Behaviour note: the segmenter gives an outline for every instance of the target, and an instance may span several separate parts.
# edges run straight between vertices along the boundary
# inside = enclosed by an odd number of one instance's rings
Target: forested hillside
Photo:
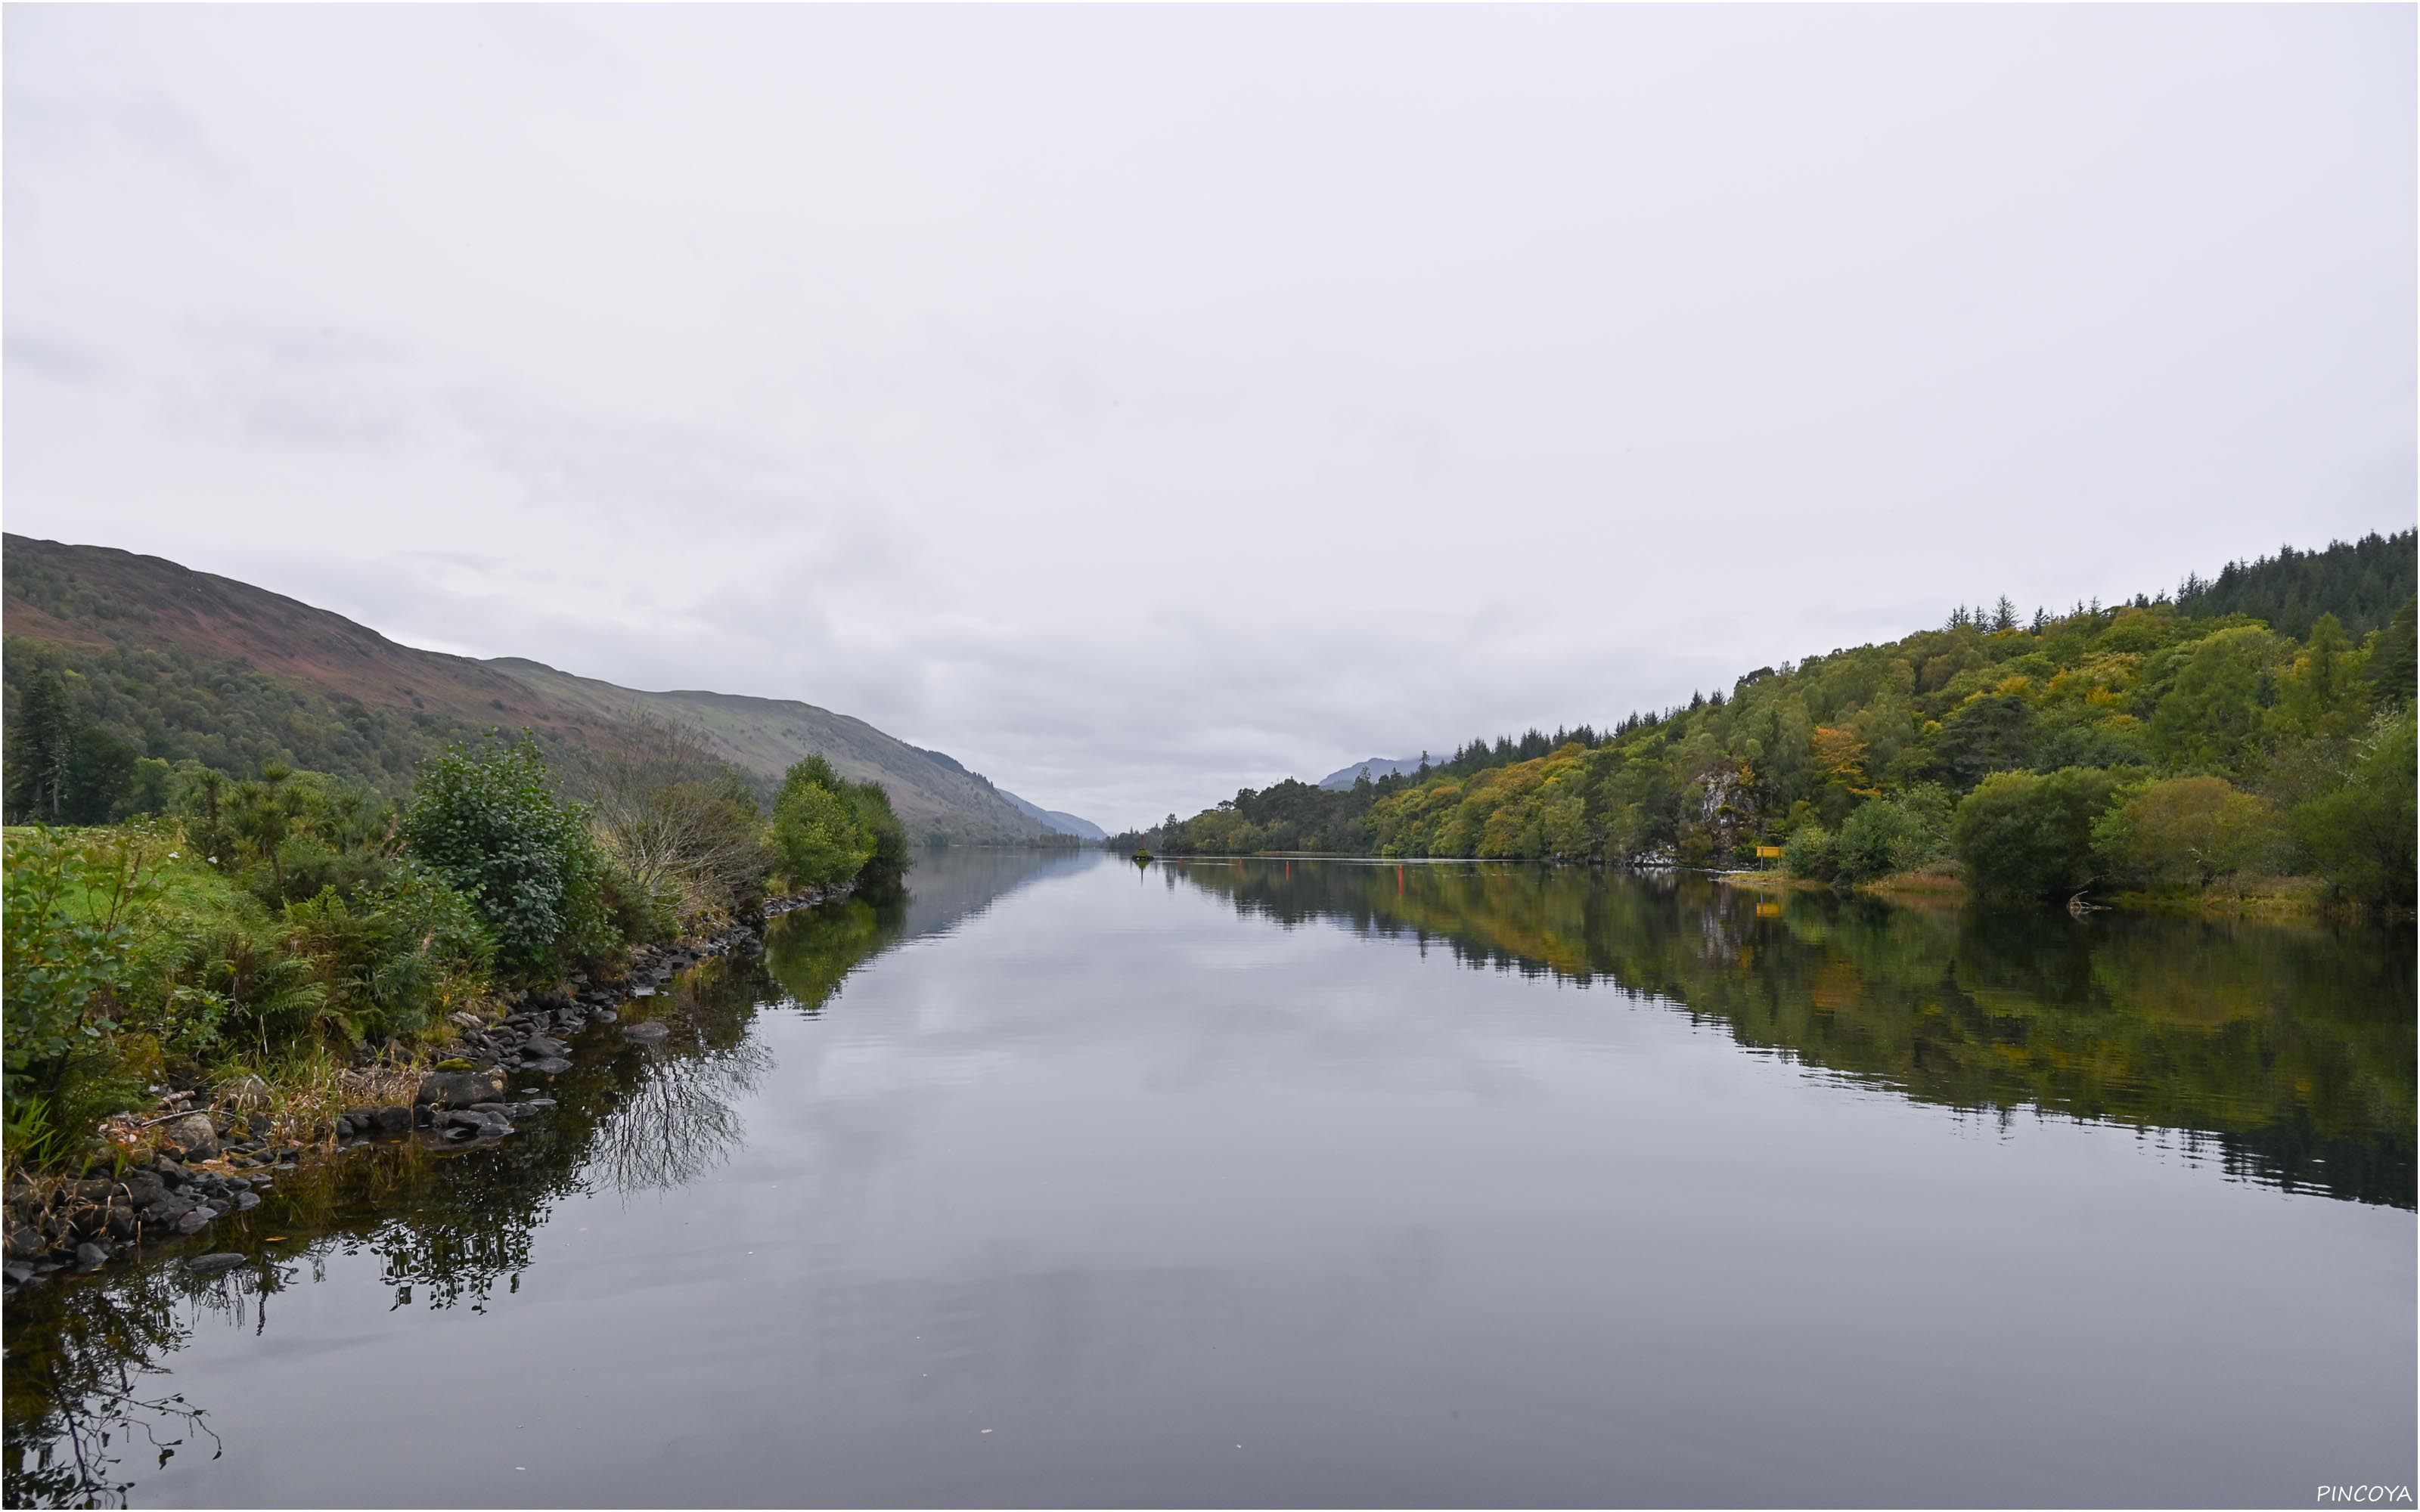
[[[405,647],[343,617],[252,586],[151,557],[5,535],[6,689],[12,717],[33,675],[48,668],[64,690],[56,819],[98,824],[164,806],[171,774],[181,765],[250,780],[272,766],[318,771],[365,784],[391,799],[409,790],[421,763],[446,746],[492,728],[530,731],[576,792],[591,756],[626,745],[635,717],[694,727],[712,754],[749,774],[766,797],[795,762],[822,754],[845,779],[880,782],[918,839],[1023,842],[1049,836],[1052,827],[1027,816],[985,779],[858,720],[800,702],[698,692],[644,693],[514,658],[486,662]],[[9,815],[19,815],[22,772],[11,777]]]
[[[1759,846],[1787,845],[1800,875],[1864,880],[1958,854],[1986,891],[2071,893],[2093,885],[2158,890],[2205,885],[2220,874],[2308,872],[2371,902],[2411,901],[2414,534],[2231,565],[2209,584],[2189,579],[2181,594],[2022,617],[2011,604],[1955,611],[1939,630],[1754,671],[1679,709],[1627,717],[1604,739],[1585,730],[1544,751],[1544,737],[1467,747],[1441,770],[1333,792],[1285,782],[1130,840],[1174,853],[1319,850],[1409,856],[1556,857],[1650,864],[1723,865],[1753,858]],[[2307,624],[2298,635],[2229,606],[2257,605]]]

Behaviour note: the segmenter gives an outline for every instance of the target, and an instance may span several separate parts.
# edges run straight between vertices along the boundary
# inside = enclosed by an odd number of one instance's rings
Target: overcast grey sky
[[[1028,797],[1117,827],[1291,775],[1669,702],[1759,665],[1901,633],[2005,592],[2026,607],[2158,589],[2236,555],[2410,524],[2415,513],[2415,14],[2412,6],[1922,8],[10,8],[5,12],[5,493],[9,530],[160,554],[327,606],[413,644],[536,659],[624,683],[804,698],[948,751]]]

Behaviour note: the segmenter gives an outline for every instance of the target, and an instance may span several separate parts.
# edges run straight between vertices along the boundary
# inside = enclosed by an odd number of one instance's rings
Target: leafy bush
[[[1831,880],[1838,872],[1838,844],[1837,837],[1819,823],[1809,821],[1800,825],[1785,841],[1782,859],[1785,871],[1792,876],[1810,880]]]
[[[349,901],[334,887],[285,910],[295,949],[318,960],[334,991],[331,1023],[352,1041],[398,1039],[411,1035],[483,993],[497,950],[492,932],[466,900],[427,865],[408,857],[386,865],[380,879],[359,889]]]
[[[1960,804],[1952,823],[1952,844],[1972,886],[1980,893],[2006,897],[2074,895],[2093,880],[2092,825],[2116,792],[2116,781],[2104,769],[2070,767],[2048,774],[2008,772],[1989,776]]]
[[[581,810],[557,798],[535,740],[526,736],[477,751],[452,747],[423,769],[402,825],[406,843],[464,897],[494,933],[497,967],[526,980],[601,958],[618,944],[607,909],[604,869]]]
[[[875,854],[876,843],[861,824],[845,784],[819,754],[790,767],[774,807],[773,845],[794,888],[830,887],[852,880]]]
[[[2092,827],[2093,853],[2102,874],[2121,885],[2155,888],[2205,887],[2222,874],[2272,871],[2283,862],[2288,839],[2283,817],[2270,800],[2240,791],[2217,777],[2195,777],[2146,783],[2126,790]]]
[[[872,845],[869,856],[859,871],[860,886],[875,891],[896,889],[914,862],[909,839],[904,824],[897,818],[884,788],[878,783],[869,781],[852,784],[849,791],[855,820]]]
[[[617,938],[633,943],[659,943],[675,938],[681,931],[684,912],[682,891],[648,887],[617,862],[608,858],[599,876],[600,895],[608,924]]]
[[[2415,872],[2415,761],[2420,761],[2420,733],[2412,707],[2380,715],[2360,745],[2343,785],[2304,804],[2294,815],[2297,835],[2330,882],[2344,895],[2372,905],[2411,906],[2414,901]]]
[[[1854,882],[1872,881],[1908,868],[1922,838],[1916,825],[1894,803],[1875,798],[1859,807],[1842,825],[1837,847],[1837,873],[1841,879]]]
[[[272,930],[237,925],[212,930],[199,937],[194,968],[197,990],[215,1005],[220,1039],[241,1050],[265,1056],[293,1041],[315,1038],[331,1029],[359,1038],[358,1026],[348,1022],[318,959],[307,951],[307,940]]]
[[[5,1028],[5,1096],[10,1130],[47,1148],[128,1103],[141,1088],[127,1072],[119,1043],[121,1033],[141,1022],[141,1007],[162,964],[159,942],[140,927],[161,894],[154,863],[165,845],[156,838],[120,832],[92,836],[43,830],[10,839],[0,882],[5,955],[0,955],[0,1028]]]
[[[775,802],[771,840],[773,850],[792,887],[817,888],[853,882],[870,889],[895,887],[912,861],[907,831],[893,811],[884,788],[874,782],[849,783],[840,778],[825,758],[817,754],[790,767]]]

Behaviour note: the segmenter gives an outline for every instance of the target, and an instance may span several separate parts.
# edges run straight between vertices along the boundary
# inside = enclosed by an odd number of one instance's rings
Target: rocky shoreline
[[[90,1272],[141,1256],[148,1246],[199,1233],[220,1218],[259,1205],[261,1191],[324,1146],[276,1143],[255,1130],[245,1109],[263,1100],[267,1088],[250,1076],[209,1093],[199,1089],[170,1093],[159,1104],[168,1110],[141,1127],[157,1131],[157,1149],[112,1176],[12,1189],[0,1201],[5,1226],[5,1263],[0,1263],[0,1296],[39,1285],[61,1272]],[[500,995],[501,1016],[457,1012],[458,1038],[447,1058],[421,1076],[411,1102],[349,1107],[334,1120],[334,1151],[337,1155],[377,1142],[413,1138],[435,1148],[467,1148],[510,1136],[517,1121],[541,1118],[557,1105],[542,1081],[573,1069],[565,1037],[618,1022],[622,1008],[658,995],[676,973],[713,958],[762,948],[764,923],[734,926],[712,936],[638,949],[619,980],[597,984],[579,975],[555,987]],[[843,895],[845,887],[774,900],[765,909],[765,920]],[[624,1025],[621,1038],[643,1045],[661,1042],[671,1031],[659,1022]],[[187,1268],[204,1273],[242,1264],[243,1256],[223,1252],[194,1257]]]

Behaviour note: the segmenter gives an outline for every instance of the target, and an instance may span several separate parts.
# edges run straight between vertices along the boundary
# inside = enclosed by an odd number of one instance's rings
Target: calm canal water
[[[469,1154],[387,1148],[293,1179],[193,1245],[254,1257],[229,1276],[192,1278],[175,1257],[12,1302],[7,1320],[7,1489],[10,1504],[119,1497],[136,1505],[973,1504],[2309,1504],[2320,1484],[2414,1483],[2413,933],[2139,918],[1956,914],[1531,866],[1190,861],[956,851],[924,856],[904,904],[849,903],[782,920],[763,960],[712,964],[648,1008],[679,1026],[662,1048],[582,1040],[552,1120]]]

